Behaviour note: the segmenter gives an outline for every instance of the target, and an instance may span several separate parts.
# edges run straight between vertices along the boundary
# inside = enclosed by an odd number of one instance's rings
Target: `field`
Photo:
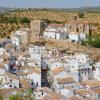
[[[2,37],[9,36],[11,32],[11,31],[15,31],[15,30],[20,28],[23,27],[30,27],[30,21],[37,19],[43,20],[47,20],[49,22],[64,23],[68,21],[66,20],[68,20],[73,16],[78,16],[80,12],[78,11],[72,11],[68,10],[70,11],[65,10],[53,9],[28,9],[22,10],[18,9],[13,11],[9,11],[6,13],[0,14],[0,36]],[[85,10],[84,14],[84,18],[88,20],[91,23],[95,23],[95,24],[97,27],[97,29],[100,29],[100,26],[97,24],[100,23],[100,12],[94,12],[90,11],[89,13],[88,11],[86,12]]]

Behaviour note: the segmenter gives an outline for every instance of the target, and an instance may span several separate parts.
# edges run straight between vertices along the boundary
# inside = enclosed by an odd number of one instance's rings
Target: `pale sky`
[[[100,0],[0,0],[0,7],[15,7],[20,8],[18,7],[22,8],[27,7],[32,8],[30,7],[35,8],[39,8],[43,7],[44,8],[48,7],[53,8],[75,8],[87,6],[100,6]]]

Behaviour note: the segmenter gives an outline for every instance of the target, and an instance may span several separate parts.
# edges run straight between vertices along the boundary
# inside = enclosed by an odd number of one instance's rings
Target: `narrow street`
[[[47,74],[48,70],[41,70],[41,86],[44,87],[49,87],[48,79],[47,78]]]

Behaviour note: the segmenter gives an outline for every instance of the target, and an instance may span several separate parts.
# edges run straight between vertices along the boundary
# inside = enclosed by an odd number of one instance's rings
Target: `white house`
[[[67,38],[67,34],[65,29],[64,26],[57,24],[51,24],[53,25],[49,25],[45,30],[43,33],[43,35],[45,38],[54,39],[66,39]]]
[[[0,56],[5,54],[6,52],[7,51],[3,48],[0,48]]]
[[[19,79],[13,74],[6,72],[5,71],[3,75],[3,69],[2,71],[2,75],[0,75],[0,79],[2,86],[6,87],[7,88],[16,88],[14,87],[19,88]],[[9,83],[9,84],[8,85],[8,83]]]
[[[22,78],[27,79],[31,79],[34,83],[35,86],[41,87],[41,69],[36,67],[28,68],[27,66],[26,69],[24,67],[23,71],[18,72],[17,74],[20,79],[24,79]],[[28,69],[30,70],[27,70]]]
[[[7,81],[13,83],[16,88],[19,88],[19,80],[16,76],[16,75],[10,73],[6,73],[6,75]]]
[[[40,64],[41,67],[41,58],[45,53],[45,46],[35,46],[31,45],[29,48],[29,53],[31,60],[35,60],[34,61],[38,63],[36,64]]]
[[[54,62],[50,64],[50,68],[51,70],[56,68],[63,67],[64,67],[63,63],[56,61],[54,61]]]
[[[80,33],[72,32],[68,34],[69,40],[78,42],[82,40],[86,40],[86,34],[84,33]]]
[[[2,83],[3,82],[3,78],[6,73],[6,69],[5,71],[4,66],[3,64],[0,64],[0,82]]]
[[[68,34],[69,40],[78,42],[79,40],[79,35],[77,33],[73,32]]]
[[[36,54],[43,55],[45,52],[45,46],[35,46],[31,45],[30,47],[29,45],[29,54]]]
[[[66,87],[69,86],[67,87],[71,86],[69,87],[75,86],[75,82],[76,83],[74,79],[76,77],[72,77],[74,76],[66,72],[66,69],[63,67],[58,66],[60,67],[55,67],[51,69],[50,68],[49,75],[51,76],[47,77],[50,79],[48,79],[52,85],[52,86],[58,93],[61,92],[62,88],[63,90],[65,86]]]
[[[7,60],[0,63],[3,64],[6,71],[9,71],[10,69],[9,61]]]
[[[25,29],[20,29],[12,33],[12,37],[11,38],[12,44],[14,44],[16,46],[23,45],[21,44],[26,44],[30,42],[30,30],[27,28],[23,28]]]
[[[73,92],[72,91],[67,89],[68,88],[64,88],[60,90],[61,95],[65,97],[66,99],[72,97],[73,96]]]
[[[75,74],[77,76],[78,76],[79,81],[82,81],[93,78],[92,67],[90,64],[91,62],[92,64],[91,60],[87,54],[86,54],[78,53],[80,54],[76,54],[72,56],[70,56],[65,59],[67,62],[67,69],[69,69],[69,72]]]
[[[86,34],[85,33],[81,33],[79,34],[80,40],[86,40]]]
[[[100,62],[98,62],[95,64],[96,70],[94,72],[94,78],[98,80],[99,82],[100,80]]]
[[[12,37],[12,42],[15,46],[19,46],[21,43],[22,38],[18,35],[16,35]]]

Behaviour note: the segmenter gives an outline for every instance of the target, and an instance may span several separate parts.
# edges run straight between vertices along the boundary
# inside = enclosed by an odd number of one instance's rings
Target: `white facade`
[[[72,33],[71,32],[68,36],[71,41],[74,41],[78,42],[79,40],[79,35],[74,33],[75,32]]]
[[[31,54],[31,60],[41,61],[41,55],[37,54]]]
[[[68,36],[71,41],[76,41],[77,42],[82,40],[86,40],[86,34],[84,33],[79,33],[71,32],[71,34],[70,32]]]
[[[30,46],[29,49],[29,54],[34,54],[43,55],[45,52],[45,47],[43,46]]]
[[[70,90],[65,89],[61,89],[60,91],[61,95],[67,97],[65,98],[69,98],[74,95],[73,94]]]
[[[80,33],[80,40],[86,40],[86,34],[84,33]]]
[[[64,67],[63,63],[55,61],[55,62],[50,64],[50,69],[52,70],[56,68],[63,67]]]
[[[1,68],[0,69],[0,76],[4,75],[6,73],[5,69]]]
[[[90,78],[93,78],[92,71],[92,66],[89,64],[91,61],[88,55],[82,54],[75,54],[72,58],[68,59],[67,60],[67,65],[68,63],[67,67],[68,65],[70,69],[70,72],[75,72],[79,73],[77,74],[79,78],[79,81],[84,81]]]
[[[100,62],[98,62],[94,65],[96,66],[96,70],[94,72],[94,78],[98,80],[99,82],[100,80]]]
[[[12,44],[15,44],[13,45],[18,46],[22,44],[22,43],[26,43],[30,40],[28,40],[29,36],[30,32],[29,34],[29,29],[27,28],[23,29],[20,29],[12,33],[12,37],[11,38]]]
[[[46,28],[44,32],[43,31],[43,35],[45,38],[54,39],[66,39],[67,38],[67,34],[64,29],[65,28]]]
[[[12,43],[17,46],[19,46],[21,42],[20,38],[16,36],[12,37]]]
[[[33,72],[33,73],[28,75],[27,77],[30,79],[32,79],[35,85],[39,84],[38,85],[40,88],[41,86],[41,73],[37,73]]]

